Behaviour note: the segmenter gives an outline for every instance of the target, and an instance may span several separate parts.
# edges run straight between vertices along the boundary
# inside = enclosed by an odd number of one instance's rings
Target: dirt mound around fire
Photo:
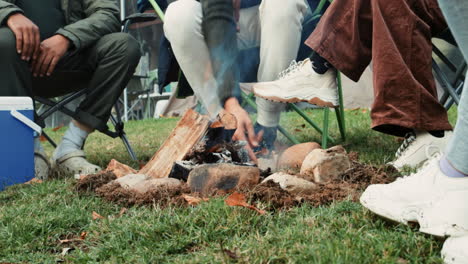
[[[391,166],[385,166],[377,167],[361,163],[357,161],[357,155],[354,153],[350,153],[352,164],[351,168],[344,173],[337,179],[327,183],[317,183],[318,187],[313,194],[297,196],[282,189],[278,184],[271,181],[254,186],[248,189],[236,190],[245,194],[249,202],[269,211],[284,210],[306,203],[312,204],[314,206],[327,205],[333,202],[350,199],[356,202],[364,189],[371,184],[383,184],[392,182],[396,177],[400,176],[397,170]],[[165,187],[152,190],[145,193],[141,193],[123,188],[117,183],[109,183],[116,178],[112,173],[106,172],[106,173],[90,175],[79,181],[75,187],[77,191],[81,192],[94,193],[108,201],[117,203],[124,206],[145,205],[156,205],[161,207],[176,206],[187,206],[191,203],[186,198],[186,194],[195,197],[200,197],[198,193],[191,193],[190,189],[184,182],[181,186],[175,187]],[[213,196],[223,195],[223,193],[213,194]]]

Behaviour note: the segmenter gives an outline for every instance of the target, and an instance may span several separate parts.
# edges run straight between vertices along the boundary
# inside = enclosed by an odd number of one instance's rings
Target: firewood
[[[203,137],[206,133],[210,124],[209,117],[201,115],[190,109],[185,114],[171,134],[152,158],[138,173],[144,174],[152,178],[164,178],[168,177],[176,161],[182,161],[192,149]]]

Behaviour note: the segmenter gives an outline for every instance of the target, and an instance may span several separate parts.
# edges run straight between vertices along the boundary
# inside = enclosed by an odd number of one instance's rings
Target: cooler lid
[[[0,96],[0,111],[9,110],[34,110],[32,98],[28,97],[4,97]]]

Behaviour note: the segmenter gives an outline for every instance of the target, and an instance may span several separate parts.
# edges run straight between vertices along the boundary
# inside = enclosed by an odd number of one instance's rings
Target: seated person
[[[46,0],[42,1],[30,0],[22,0],[8,1],[0,0],[0,77],[2,81],[0,96],[41,96],[65,94],[71,92],[68,88],[71,84],[66,82],[58,83],[53,79],[65,72],[78,71],[90,73],[91,79],[88,84],[86,96],[77,109],[74,118],[51,159],[59,171],[69,174],[85,174],[97,172],[101,168],[86,161],[82,148],[89,133],[95,130],[105,131],[112,108],[130,79],[139,61],[140,55],[138,42],[128,34],[117,33],[120,29],[119,9],[114,0]],[[42,151],[38,140],[36,139],[35,149],[36,157],[36,178],[47,178],[50,169],[48,162]]]
[[[458,118],[453,137],[445,150],[444,156],[438,156],[434,158],[423,168],[419,172],[389,184],[377,184],[369,186],[363,194],[360,199],[363,206],[375,213],[388,219],[405,224],[409,222],[418,222],[420,226],[420,231],[429,234],[440,237],[448,237],[443,246],[442,253],[445,263],[468,263],[468,202],[468,137],[468,79],[466,79],[458,109]],[[468,3],[464,0],[439,0],[440,5],[463,54],[465,59],[468,60],[468,31],[466,27],[468,20]]]
[[[234,113],[242,112],[237,99],[239,95],[238,82],[239,69],[234,66],[237,48],[246,49],[260,46],[260,63],[256,78],[261,81],[271,81],[276,79],[279,73],[287,68],[290,63],[297,56],[301,40],[302,24],[307,8],[307,1],[303,0],[254,0],[233,1],[241,7],[238,17],[236,33],[235,27],[226,26],[227,30],[216,31],[213,21],[220,17],[228,17],[230,12],[220,16],[219,5],[215,5],[216,0],[203,0],[199,2],[192,0],[180,0],[170,4],[166,12],[166,20],[164,26],[165,35],[170,42],[176,58],[188,82],[200,100],[204,100],[213,94],[211,83],[215,83],[219,86],[221,100],[227,110]],[[283,104],[270,102],[261,98],[257,98],[258,114],[254,132],[249,133],[250,141],[260,141],[258,135],[264,135],[263,146],[272,149],[281,112],[285,108]],[[229,19],[218,19],[218,26],[224,23],[233,25]],[[237,130],[236,134],[240,140],[245,130]],[[216,1],[224,5],[231,4],[232,0]]]
[[[358,81],[364,70],[372,62],[375,97],[371,112],[372,128],[377,131],[397,136],[407,136],[406,140],[397,152],[397,158],[392,164],[399,169],[404,165],[415,166],[424,161],[431,155],[443,149],[452,133],[446,110],[438,101],[431,65],[432,59],[432,49],[431,38],[446,30],[447,26],[436,0],[418,0],[414,1],[400,0],[391,1],[385,0],[334,0],[320,21],[316,29],[306,42],[315,52],[311,58],[292,66],[279,81],[261,83],[254,85],[254,93],[259,97],[278,102],[293,102],[304,101],[323,106],[336,106],[338,102],[336,79],[336,70],[340,71],[354,81]]]

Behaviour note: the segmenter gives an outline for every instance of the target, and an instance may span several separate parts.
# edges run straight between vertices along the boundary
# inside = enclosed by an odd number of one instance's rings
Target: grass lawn
[[[365,210],[360,204],[348,201],[336,203],[329,206],[316,208],[306,205],[288,211],[278,212],[262,216],[242,208],[225,207],[223,199],[213,199],[194,208],[184,208],[132,207],[119,218],[120,206],[106,202],[92,195],[82,196],[73,190],[74,179],[60,179],[33,185],[14,186],[0,193],[0,263],[188,263],[442,263],[439,254],[443,242],[419,233],[416,229],[387,222]],[[369,129],[370,123],[368,111],[352,110],[346,112],[348,139],[342,143],[349,151],[359,151],[361,161],[377,165],[390,161],[399,144],[394,138],[377,133]],[[177,118],[129,122],[125,128],[140,160],[148,161],[176,124]],[[91,162],[104,166],[113,158],[138,168],[138,164],[131,162],[121,142],[96,133],[89,138],[85,149]],[[281,124],[302,141],[320,141],[318,134],[307,126],[303,127],[304,122],[293,113],[285,113]],[[83,232],[88,232],[85,240],[64,244],[58,240],[79,238]],[[56,132],[48,132],[53,138],[59,139],[66,129],[62,128]],[[309,114],[320,123],[322,115],[319,109]],[[331,126],[332,136],[338,138],[337,124],[333,122]],[[93,210],[106,218],[93,220],[92,215]],[[61,255],[63,248],[75,248],[66,255]],[[449,114],[453,122],[456,115],[454,110]],[[46,146],[50,155],[52,149]]]

